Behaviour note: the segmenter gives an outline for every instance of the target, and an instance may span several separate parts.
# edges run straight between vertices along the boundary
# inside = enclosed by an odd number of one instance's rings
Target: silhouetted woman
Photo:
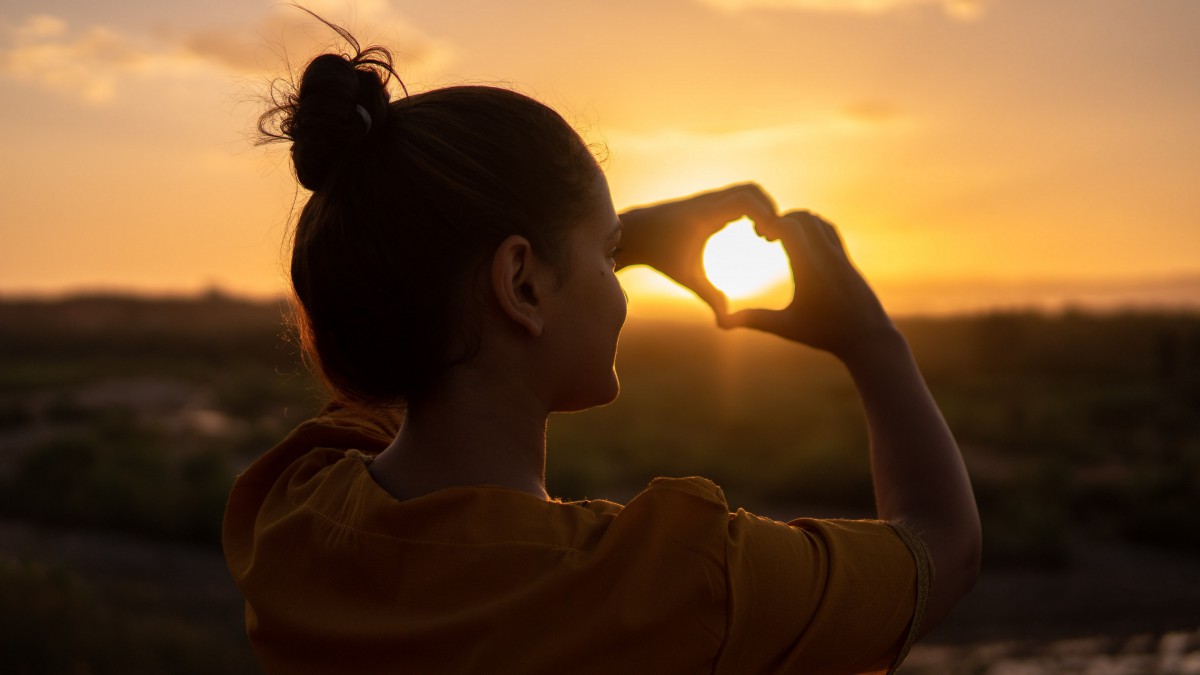
[[[271,673],[839,673],[886,671],[902,659],[913,639],[934,627],[975,582],[981,545],[977,512],[959,451],[897,330],[848,258],[833,226],[805,210],[778,215],[771,200],[755,184],[735,187],[616,214],[601,170],[581,139],[557,113],[528,97],[499,88],[462,85],[389,99],[390,54],[345,35],[354,55],[324,54],[308,64],[296,94],[264,117],[264,128],[290,140],[298,182],[312,192],[297,222],[290,269],[306,351],[330,387],[335,402],[250,466],[233,487],[223,530],[227,563],[245,596],[248,634],[261,664]],[[800,519],[786,524],[729,509],[720,488],[703,478],[658,478],[624,506],[603,500],[564,502],[550,498],[544,485],[547,415],[606,404],[619,393],[613,358],[627,307],[615,270],[648,264],[686,285],[711,304],[724,328],[749,327],[830,352],[844,362],[858,387],[869,425],[878,521]],[[741,215],[753,218],[761,235],[784,242],[797,288],[790,307],[727,314],[722,296],[703,277],[700,252],[708,236]]]

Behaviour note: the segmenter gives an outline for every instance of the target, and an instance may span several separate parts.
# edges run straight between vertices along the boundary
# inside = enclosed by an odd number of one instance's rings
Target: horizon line
[[[1065,313],[1075,311],[1118,313],[1134,311],[1181,312],[1200,312],[1200,272],[1102,278],[1038,277],[1009,279],[980,277],[968,278],[882,279],[872,284],[891,316],[912,318],[1011,312]],[[288,301],[289,293],[283,289],[273,293],[251,292],[215,282],[201,287],[183,288],[151,288],[112,284],[81,285],[55,289],[0,289],[0,303],[35,302],[63,302],[85,299],[130,299],[150,301],[192,301],[214,299],[263,304]],[[711,319],[711,311],[695,298],[648,291],[631,295],[630,316],[648,314],[675,319]]]

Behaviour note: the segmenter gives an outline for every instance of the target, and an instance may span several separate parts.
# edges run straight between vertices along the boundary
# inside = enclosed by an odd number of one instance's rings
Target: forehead
[[[603,171],[597,167],[591,192],[591,204],[583,219],[589,229],[598,234],[608,237],[614,237],[620,234],[621,223],[615,211],[607,179]]]
[[[587,204],[581,204],[574,221],[561,231],[572,248],[591,248],[597,244],[607,242],[619,236],[620,222],[614,208],[606,177],[597,166],[590,188],[585,197]]]

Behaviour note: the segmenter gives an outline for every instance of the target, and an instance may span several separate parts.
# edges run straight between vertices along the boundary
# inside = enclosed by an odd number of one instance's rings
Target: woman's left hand
[[[621,247],[615,258],[620,267],[642,264],[649,265],[692,291],[713,309],[719,322],[727,315],[727,301],[726,296],[709,281],[703,268],[703,251],[708,238],[729,223],[742,217],[750,217],[761,235],[765,228],[773,228],[777,215],[775,203],[758,184],[746,183],[627,211],[620,216],[623,230]]]

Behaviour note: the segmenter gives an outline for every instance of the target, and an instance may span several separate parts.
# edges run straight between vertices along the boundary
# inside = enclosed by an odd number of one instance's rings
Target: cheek
[[[628,307],[628,297],[622,287],[618,283],[617,288],[617,299],[620,309],[620,322],[622,326],[627,317]]]
[[[627,316],[628,302],[628,298],[614,272],[610,271],[605,272],[607,277],[606,281],[609,287],[609,304],[614,307],[615,314],[618,318],[617,325],[622,326]]]

